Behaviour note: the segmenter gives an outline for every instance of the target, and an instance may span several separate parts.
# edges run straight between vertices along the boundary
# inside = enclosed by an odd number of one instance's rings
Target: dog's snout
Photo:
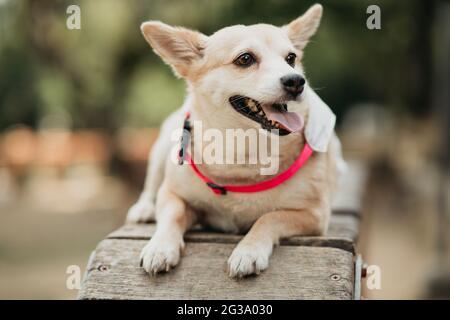
[[[285,91],[286,91],[290,94],[295,97],[303,91],[303,88],[305,83],[305,79],[301,76],[297,74],[290,74],[280,78],[283,87]]]

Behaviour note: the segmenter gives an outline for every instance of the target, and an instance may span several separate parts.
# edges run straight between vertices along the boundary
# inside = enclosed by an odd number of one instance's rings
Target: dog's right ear
[[[141,30],[145,38],[154,50],[167,64],[171,65],[175,72],[177,74],[183,77],[187,76],[189,69],[194,63],[202,58],[204,48],[206,44],[207,37],[201,33],[180,27],[173,27],[158,21],[150,21],[142,24],[141,26]]]

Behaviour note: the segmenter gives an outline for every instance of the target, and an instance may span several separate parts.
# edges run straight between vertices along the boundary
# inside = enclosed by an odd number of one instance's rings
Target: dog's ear
[[[173,27],[158,21],[151,21],[141,24],[141,30],[146,40],[157,54],[168,64],[172,66],[175,72],[182,77],[186,77],[189,69],[194,63],[202,58],[207,36],[195,31],[179,27]]]
[[[320,4],[316,4],[312,6],[301,16],[287,25],[283,27],[286,31],[290,39],[296,48],[301,51],[305,47],[309,40],[316,32],[321,20],[323,8]]]

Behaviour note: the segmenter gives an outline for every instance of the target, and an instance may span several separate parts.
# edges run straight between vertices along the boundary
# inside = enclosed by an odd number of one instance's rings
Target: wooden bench
[[[361,266],[360,260],[356,259],[355,248],[359,227],[359,202],[363,177],[363,170],[351,166],[351,173],[343,183],[344,187],[336,202],[335,207],[340,208],[333,212],[328,234],[323,237],[294,237],[282,240],[279,246],[275,249],[268,269],[259,275],[237,280],[229,278],[226,272],[226,262],[233,249],[242,236],[218,233],[195,229],[185,235],[186,248],[181,263],[169,273],[150,276],[138,265],[140,252],[155,230],[155,224],[126,225],[113,232],[101,242],[91,256],[79,295],[79,299],[359,299]]]

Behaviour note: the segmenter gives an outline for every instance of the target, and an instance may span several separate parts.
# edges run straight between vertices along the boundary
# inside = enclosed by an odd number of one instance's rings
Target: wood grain
[[[156,276],[149,276],[139,265],[139,253],[147,241],[143,240],[107,239],[99,244],[90,266],[79,296],[80,299],[351,299],[353,294],[353,279],[354,275],[353,256],[350,252],[335,248],[294,246],[280,246],[275,248],[269,268],[259,276],[237,280],[229,278],[226,273],[226,262],[234,247],[234,244],[218,243],[188,243],[180,265],[168,273]]]

